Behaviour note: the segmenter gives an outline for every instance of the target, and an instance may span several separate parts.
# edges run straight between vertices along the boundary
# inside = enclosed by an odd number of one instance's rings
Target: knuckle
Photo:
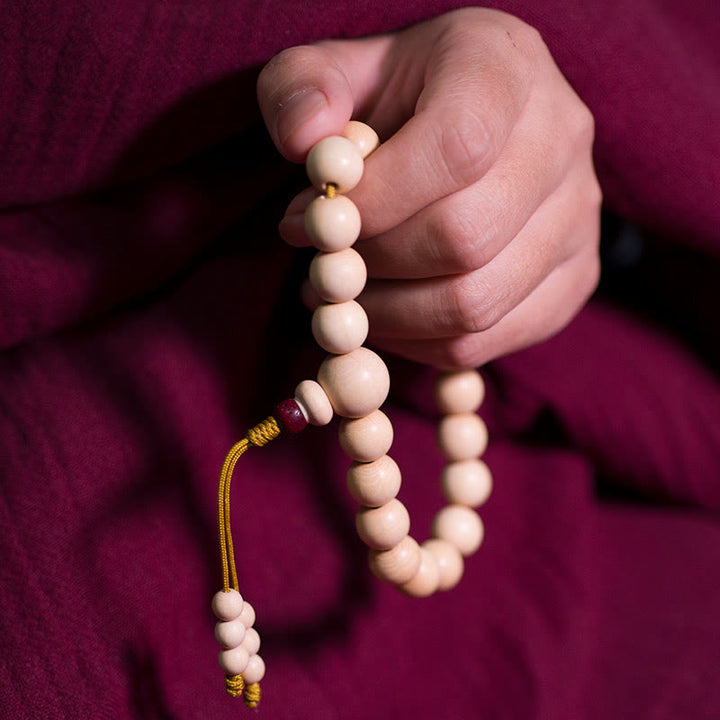
[[[450,282],[448,290],[448,304],[452,319],[452,326],[457,334],[472,334],[484,331],[496,324],[500,317],[497,299],[491,289],[487,287],[485,282],[478,278],[472,272],[461,276]]]
[[[485,260],[479,229],[479,220],[477,216],[466,211],[462,208],[449,208],[437,213],[428,220],[428,234],[430,242],[435,249],[439,263],[450,273],[466,273],[477,269],[485,264]]]
[[[464,108],[458,110],[450,122],[440,123],[437,141],[442,168],[456,187],[465,187],[473,183],[483,175],[487,165],[494,156],[494,141],[495,133],[488,118]]]
[[[473,368],[479,366],[482,353],[481,342],[478,337],[470,334],[466,334],[446,339],[443,345],[440,359],[444,368],[449,370]]]

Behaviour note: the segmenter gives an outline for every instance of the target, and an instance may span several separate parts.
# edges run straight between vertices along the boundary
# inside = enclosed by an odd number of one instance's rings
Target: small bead
[[[433,521],[433,537],[446,540],[454,545],[463,556],[468,556],[476,552],[482,542],[484,530],[480,517],[470,508],[459,505],[449,505],[438,512]]]
[[[216,639],[223,647],[228,649],[236,647],[242,644],[246,634],[246,627],[239,616],[232,621],[220,622],[215,625],[215,635]]]
[[[388,417],[380,410],[376,410],[362,417],[342,420],[339,427],[339,441],[343,451],[355,461],[366,462],[371,462],[380,458],[387,453],[393,443],[393,427]]]
[[[315,199],[307,206],[304,216],[305,230],[313,245],[321,251],[333,252],[348,248],[357,240],[361,229],[361,220],[359,211],[350,199],[341,195],[330,198],[322,196]]]
[[[219,655],[219,664],[226,674],[230,675],[234,675],[243,673],[248,665],[249,655],[246,649],[241,645],[231,649],[221,651]]]
[[[295,434],[303,430],[307,425],[307,421],[298,403],[293,399],[286,399],[278,404],[275,409],[275,415],[278,423],[284,431],[291,434]]]
[[[307,421],[311,424],[317,426],[322,426],[327,424],[332,420],[333,412],[330,402],[321,386],[316,382],[312,380],[304,380],[295,389],[295,399]]]
[[[353,142],[357,147],[363,159],[369,156],[380,144],[379,138],[376,132],[369,126],[361,122],[351,120],[346,126],[341,135],[347,138]]]
[[[243,605],[243,601],[242,597],[238,591],[231,588],[228,592],[220,591],[215,594],[212,601],[213,612],[220,621],[231,621],[240,616]]]
[[[436,380],[434,388],[435,401],[440,411],[445,414],[452,414],[470,412],[474,413],[481,406],[485,393],[485,388],[481,375],[475,370],[460,370],[460,371],[441,373]]]
[[[437,441],[440,451],[447,460],[452,462],[475,458],[483,453],[486,448],[488,439],[487,427],[478,415],[469,412],[448,415],[443,417],[439,422],[437,434]]]
[[[471,507],[478,507],[486,501],[492,491],[492,479],[490,471],[486,464],[477,458],[447,464],[443,470],[441,480],[444,495],[450,503],[465,505]]]
[[[347,354],[329,356],[319,367],[317,379],[325,391],[336,413],[341,416],[354,418],[366,416],[381,406],[388,394],[390,380],[387,368],[379,356],[365,347],[360,347]]]
[[[243,673],[243,678],[247,684],[258,683],[264,678],[265,672],[265,663],[259,655],[256,654],[251,656]]]
[[[253,606],[249,603],[245,601],[242,606],[242,610],[238,619],[242,621],[246,628],[250,628],[255,624],[256,615]]]
[[[401,472],[396,462],[389,455],[384,455],[372,462],[353,462],[347,473],[347,483],[348,489],[353,498],[362,505],[369,507],[378,507],[388,502],[396,496],[401,486]]]
[[[342,302],[356,298],[364,288],[367,278],[367,271],[365,263],[360,254],[350,246],[335,252],[320,252],[316,254],[309,267],[309,278],[312,286],[321,298],[328,302]]]
[[[439,588],[440,572],[436,559],[428,550],[421,546],[420,549],[421,560],[419,568],[414,577],[408,582],[400,586],[400,590],[413,597],[427,597],[433,594]]]
[[[357,185],[362,176],[364,163],[360,150],[353,142],[344,137],[338,136],[329,136],[316,143],[308,154],[306,161],[306,171],[311,182],[320,192],[325,192],[328,184],[335,184],[338,193],[347,193]]]
[[[394,498],[382,506],[374,508],[361,508],[356,517],[356,526],[358,534],[365,544],[374,549],[385,550],[395,547],[408,533],[410,528],[410,519],[408,511],[398,499]]]
[[[360,347],[366,339],[369,327],[367,315],[361,306],[353,300],[335,304],[322,304],[314,311],[312,319],[312,332],[318,344],[329,353],[338,354],[345,354]]]
[[[421,547],[425,549],[432,554],[435,559],[439,572],[438,590],[445,591],[451,589],[457,585],[461,579],[464,571],[464,560],[459,550],[451,543],[445,540],[433,538],[425,541]]]
[[[242,642],[242,645],[247,651],[251,657],[258,652],[261,643],[259,633],[253,628],[248,628]]]
[[[421,560],[420,549],[416,541],[409,535],[393,548],[388,550],[370,550],[370,567],[374,574],[383,581],[398,585],[409,582],[417,573]]]

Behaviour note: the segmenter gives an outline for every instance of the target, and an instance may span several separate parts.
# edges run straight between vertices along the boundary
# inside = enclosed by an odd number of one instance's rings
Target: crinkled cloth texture
[[[265,139],[253,98],[257,68],[282,48],[326,37],[346,37],[398,28],[457,6],[444,1],[300,3],[275,1],[223,3],[28,2],[0,8],[3,78],[0,88],[0,344],[0,716],[11,719],[86,718],[227,718],[250,712],[224,693],[208,600],[220,584],[215,535],[215,481],[227,448],[318,365],[296,294],[306,259],[281,246],[274,229],[296,181]],[[486,456],[497,482],[484,512],[487,539],[456,590],[424,601],[407,599],[369,576],[343,479],[346,466],[331,429],[315,429],[244,456],[234,486],[232,513],[243,593],[255,605],[268,669],[259,713],[267,718],[493,718],[504,719],[717,718],[720,714],[720,397],[717,374],[717,274],[720,245],[720,12],[714,2],[563,3],[552,1],[499,3],[539,28],[564,73],[597,117],[596,161],[608,208],[651,239],[625,286],[643,291],[598,297],[553,340],[490,365],[484,409],[493,439]],[[402,497],[412,512],[414,534],[422,539],[440,499],[429,370],[393,361],[389,412],[397,428],[393,454],[405,472]]]

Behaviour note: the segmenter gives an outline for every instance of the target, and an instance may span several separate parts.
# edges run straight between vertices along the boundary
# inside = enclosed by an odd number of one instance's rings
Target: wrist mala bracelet
[[[390,382],[387,367],[378,355],[363,346],[368,333],[368,318],[356,298],[364,288],[367,272],[361,255],[351,247],[360,234],[361,220],[357,207],[345,196],[361,179],[365,158],[379,146],[378,135],[368,126],[352,120],[340,136],[327,137],[316,144],[307,156],[306,169],[312,184],[322,193],[309,204],[304,215],[306,232],[319,252],[310,264],[309,281],[323,302],[312,314],[312,332],[319,345],[329,353],[318,370],[317,381],[305,380],[297,386],[294,397],[277,404],[274,415],[252,428],[227,454],[218,483],[218,522],[224,588],[213,597],[213,610],[218,619],[214,635],[223,647],[218,661],[226,674],[226,691],[234,697],[243,695],[247,705],[254,708],[260,700],[260,683],[266,668],[258,653],[261,638],[253,627],[256,612],[239,594],[230,523],[229,487],[236,462],[250,446],[261,447],[283,432],[297,433],[309,424],[320,426],[330,423],[334,413],[341,417],[338,441],[352,462],[347,474],[348,491],[361,506],[356,518],[357,533],[370,549],[370,567],[376,576],[411,596],[426,597],[438,590],[449,590],[459,582],[464,570],[464,558],[476,552],[483,539],[483,523],[473,508],[482,505],[490,494],[492,481],[488,467],[479,459],[487,446],[487,430],[477,411],[484,397],[484,381],[474,369],[440,373],[435,382],[434,397],[442,416],[437,433],[437,444],[447,463],[441,475],[442,490],[449,504],[437,513],[432,524],[432,538],[420,545],[409,535],[410,521],[407,509],[396,497],[401,485],[401,471],[388,453],[394,437],[390,419],[379,409],[387,397]]]

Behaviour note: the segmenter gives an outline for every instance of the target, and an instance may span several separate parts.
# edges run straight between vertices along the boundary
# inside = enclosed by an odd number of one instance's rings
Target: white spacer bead
[[[433,594],[439,588],[440,572],[436,559],[428,550],[421,546],[420,549],[421,561],[417,572],[413,578],[408,582],[400,586],[400,590],[413,597],[427,597]]]
[[[360,347],[367,337],[369,326],[367,315],[358,302],[350,300],[346,302],[334,304],[322,304],[314,312],[312,318],[312,332],[319,346],[328,352],[335,354],[345,354]]]
[[[461,579],[464,571],[464,560],[459,550],[451,543],[446,540],[433,538],[425,541],[420,547],[425,549],[432,554],[436,561],[439,572],[438,590],[445,591],[451,589],[457,585]]]
[[[393,548],[408,534],[410,527],[410,518],[407,509],[398,499],[394,498],[382,506],[373,508],[363,508],[356,514],[356,526],[358,534],[365,544],[374,549],[385,550]]]
[[[459,370],[461,371],[448,372],[440,374],[435,381],[434,389],[435,401],[440,411],[445,414],[452,414],[470,412],[475,412],[481,406],[485,393],[485,387],[481,375],[475,370]]]
[[[240,674],[244,672],[248,664],[249,658],[249,653],[242,645],[231,649],[221,651],[219,655],[219,664],[226,674],[231,675]]]
[[[420,549],[416,541],[409,534],[396,546],[388,550],[370,550],[370,568],[376,576],[383,581],[398,585],[409,582],[416,574],[420,565],[421,559]]]
[[[492,477],[489,469],[485,463],[478,459],[469,459],[447,464],[442,471],[441,482],[444,495],[449,502],[474,507],[478,507],[486,501],[492,491]]]
[[[261,642],[258,632],[253,628],[248,628],[242,643],[242,645],[247,651],[251,657],[258,652]]]
[[[328,184],[335,184],[338,193],[346,193],[353,189],[361,179],[364,165],[361,153],[357,146],[347,138],[339,136],[329,136],[316,143],[308,154],[306,161],[306,168],[309,179],[316,188],[322,192],[326,191]]]
[[[484,529],[480,517],[470,508],[460,505],[448,505],[439,511],[434,518],[432,526],[433,536],[447,541],[453,544],[460,552],[464,556],[472,555],[479,547],[483,539]]]
[[[342,420],[339,427],[339,441],[344,452],[354,460],[362,462],[371,462],[380,458],[387,453],[393,443],[393,427],[388,417],[380,410],[376,410],[362,417]]]
[[[260,682],[263,678],[265,674],[265,663],[259,655],[256,654],[250,657],[246,668],[243,673],[243,678],[246,684],[250,684]]]
[[[243,601],[242,597],[238,591],[230,588],[229,592],[220,591],[215,594],[212,601],[213,612],[220,621],[230,621],[235,619],[240,616],[243,605]]]
[[[353,299],[361,293],[367,280],[367,271],[365,263],[360,254],[350,246],[335,252],[320,252],[316,254],[309,267],[309,278],[312,286],[321,298],[328,302],[342,302]]]
[[[247,630],[241,618],[238,617],[231,621],[220,622],[215,625],[215,635],[216,639],[223,647],[228,649],[240,646],[243,642]]]
[[[304,416],[309,423],[316,426],[322,426],[327,424],[332,420],[333,412],[330,402],[321,386],[316,382],[312,380],[304,380],[296,387],[294,399],[298,404]]]
[[[390,381],[388,370],[381,358],[369,349],[360,347],[347,354],[330,356],[324,360],[319,369],[317,379],[325,391],[336,413],[341,416],[357,418],[365,416],[377,409],[382,405],[388,394]]]
[[[459,461],[474,458],[482,454],[487,447],[488,437],[487,429],[481,418],[473,412],[445,415],[439,422],[437,434],[438,447],[445,458],[451,462]]]
[[[250,628],[254,625],[256,617],[255,611],[251,604],[246,601],[243,604],[241,613],[238,619],[242,621],[246,628]]]
[[[369,126],[362,122],[350,120],[343,131],[341,135],[352,141],[358,148],[363,159],[370,155],[380,145],[380,141],[376,132]]]
[[[322,251],[333,252],[348,248],[357,240],[361,229],[361,220],[359,211],[350,199],[341,195],[331,198],[320,196],[314,199],[307,207],[304,214],[304,225],[308,236],[315,247]]]
[[[389,455],[383,455],[373,462],[353,462],[347,473],[347,483],[348,489],[353,498],[362,505],[369,507],[378,507],[388,502],[396,496],[401,486],[401,472],[396,462]]]

